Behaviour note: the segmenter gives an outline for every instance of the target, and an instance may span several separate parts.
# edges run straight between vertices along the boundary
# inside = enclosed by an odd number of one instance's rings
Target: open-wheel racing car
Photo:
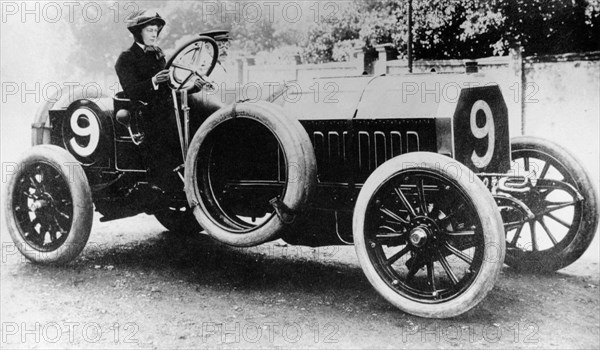
[[[481,74],[454,74],[350,77],[287,84],[264,100],[222,104],[207,84],[207,90],[187,96],[186,89],[196,78],[207,82],[217,62],[217,45],[210,37],[200,36],[179,48],[168,62],[174,105],[173,114],[164,118],[177,118],[181,148],[181,166],[173,170],[181,177],[181,192],[163,194],[162,206],[147,206],[149,195],[157,195],[148,181],[144,145],[144,117],[146,104],[116,96],[91,99],[76,91],[39,109],[33,128],[33,147],[24,154],[17,171],[8,182],[5,200],[6,221],[15,244],[28,259],[38,263],[65,263],[75,258],[83,249],[90,234],[94,208],[104,221],[145,213],[152,214],[169,230],[182,233],[205,232],[216,240],[232,246],[250,247],[280,238],[291,244],[314,246],[354,244],[362,270],[376,290],[391,303],[409,313],[426,317],[452,317],[473,308],[492,288],[504,263],[519,270],[556,271],[578,259],[591,243],[598,225],[597,193],[589,176],[573,155],[551,141],[530,137],[509,138],[507,107],[498,85],[487,84]],[[436,100],[405,92],[406,83],[418,86],[428,81],[456,86],[456,97]],[[317,99],[312,88],[317,81],[339,87],[335,95]],[[208,53],[212,58],[200,65],[197,56]]]

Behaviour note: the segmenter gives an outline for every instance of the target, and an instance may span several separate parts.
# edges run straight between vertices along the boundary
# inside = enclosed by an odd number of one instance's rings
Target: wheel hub
[[[39,211],[41,211],[45,208],[48,207],[49,203],[48,201],[43,199],[38,199],[40,200],[35,200],[30,206],[30,210],[34,212],[35,213]]]
[[[527,197],[524,201],[529,208],[535,213],[537,213],[542,210],[546,207],[543,196],[536,190],[533,190],[529,192]]]
[[[422,226],[417,227],[410,231],[409,240],[412,245],[417,248],[421,248],[422,247],[426,244],[428,237],[431,234],[427,232],[429,231],[426,227]]]

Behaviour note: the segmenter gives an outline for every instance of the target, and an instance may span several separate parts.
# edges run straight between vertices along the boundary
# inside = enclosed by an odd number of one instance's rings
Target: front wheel
[[[30,149],[23,157],[16,172],[9,180],[5,194],[5,212],[7,225],[12,239],[19,251],[30,260],[37,263],[56,264],[65,263],[75,258],[83,249],[89,237],[93,216],[93,206],[91,192],[86,176],[79,162],[64,149],[51,145],[39,145]]]
[[[369,281],[382,296],[397,307],[411,314],[424,317],[441,318],[451,317],[464,313],[479,303],[493,287],[503,264],[505,249],[502,221],[492,196],[480,180],[464,166],[447,157],[432,153],[416,152],[393,158],[374,171],[361,189],[354,212],[353,225],[354,242],[360,264]]]

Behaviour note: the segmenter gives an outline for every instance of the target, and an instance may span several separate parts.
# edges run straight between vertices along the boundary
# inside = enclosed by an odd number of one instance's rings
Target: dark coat
[[[144,113],[143,126],[146,138],[143,144],[146,150],[146,158],[148,162],[150,180],[163,189],[168,189],[173,185],[181,190],[180,180],[172,170],[183,163],[177,125],[175,118],[173,99],[167,83],[159,84],[158,90],[154,90],[151,78],[166,67],[166,61],[163,55],[159,55],[155,52],[146,52],[135,42],[129,49],[121,53],[115,65],[116,72],[126,97],[132,100],[141,100],[149,104]],[[192,130],[196,130],[201,120],[191,120]],[[191,94],[201,90],[194,86],[185,92]]]
[[[164,96],[168,96],[168,87],[164,84],[160,84],[158,90],[154,90],[151,78],[165,67],[166,61],[163,54],[159,59],[156,52],[145,52],[136,42],[127,50],[121,53],[116,63],[115,68],[121,85],[127,97],[133,100],[139,100],[152,103]]]
[[[172,98],[170,94],[170,88],[164,83],[158,85],[158,90],[153,90],[152,77],[165,68],[166,62],[164,56],[158,58],[156,52],[146,52],[135,42],[129,49],[121,53],[115,65],[115,69],[126,97],[132,100],[140,100],[150,104],[144,111],[142,122],[144,131],[146,135],[143,145],[148,163],[150,180],[164,190],[173,184],[178,185],[180,181],[171,170],[182,163],[177,126],[174,119]]]

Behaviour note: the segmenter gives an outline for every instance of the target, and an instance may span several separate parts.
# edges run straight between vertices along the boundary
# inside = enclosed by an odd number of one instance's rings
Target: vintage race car
[[[145,103],[116,96],[91,99],[75,92],[40,108],[33,127],[33,147],[24,154],[18,170],[7,184],[5,212],[12,239],[24,256],[37,263],[65,263],[75,258],[83,249],[90,234],[94,210],[106,221],[144,213],[153,214],[167,229],[177,233],[198,234],[201,230],[216,240],[233,246],[250,247],[280,238],[291,244],[315,246],[354,244],[362,270],[376,290],[390,302],[408,313],[426,317],[453,317],[476,306],[492,288],[504,263],[520,270],[555,271],[577,260],[591,243],[598,225],[597,195],[589,176],[573,155],[551,141],[530,137],[509,137],[508,112],[499,86],[487,84],[480,74],[454,74],[387,76],[363,76],[290,83],[271,93],[265,100],[222,103],[208,82],[217,61],[217,45],[210,37],[200,36],[177,49],[168,62],[174,105],[173,115],[165,117],[177,118],[181,148],[181,165],[174,170],[181,177],[181,192],[160,193],[148,182],[145,145],[144,128]],[[455,88],[455,98],[423,98],[422,94],[407,93],[406,85],[420,86],[431,81]],[[315,82],[337,87],[334,95],[315,96]],[[205,90],[188,96],[186,89],[195,78],[207,82]],[[163,206],[146,205],[159,195]],[[208,53],[208,61],[196,58]]]

